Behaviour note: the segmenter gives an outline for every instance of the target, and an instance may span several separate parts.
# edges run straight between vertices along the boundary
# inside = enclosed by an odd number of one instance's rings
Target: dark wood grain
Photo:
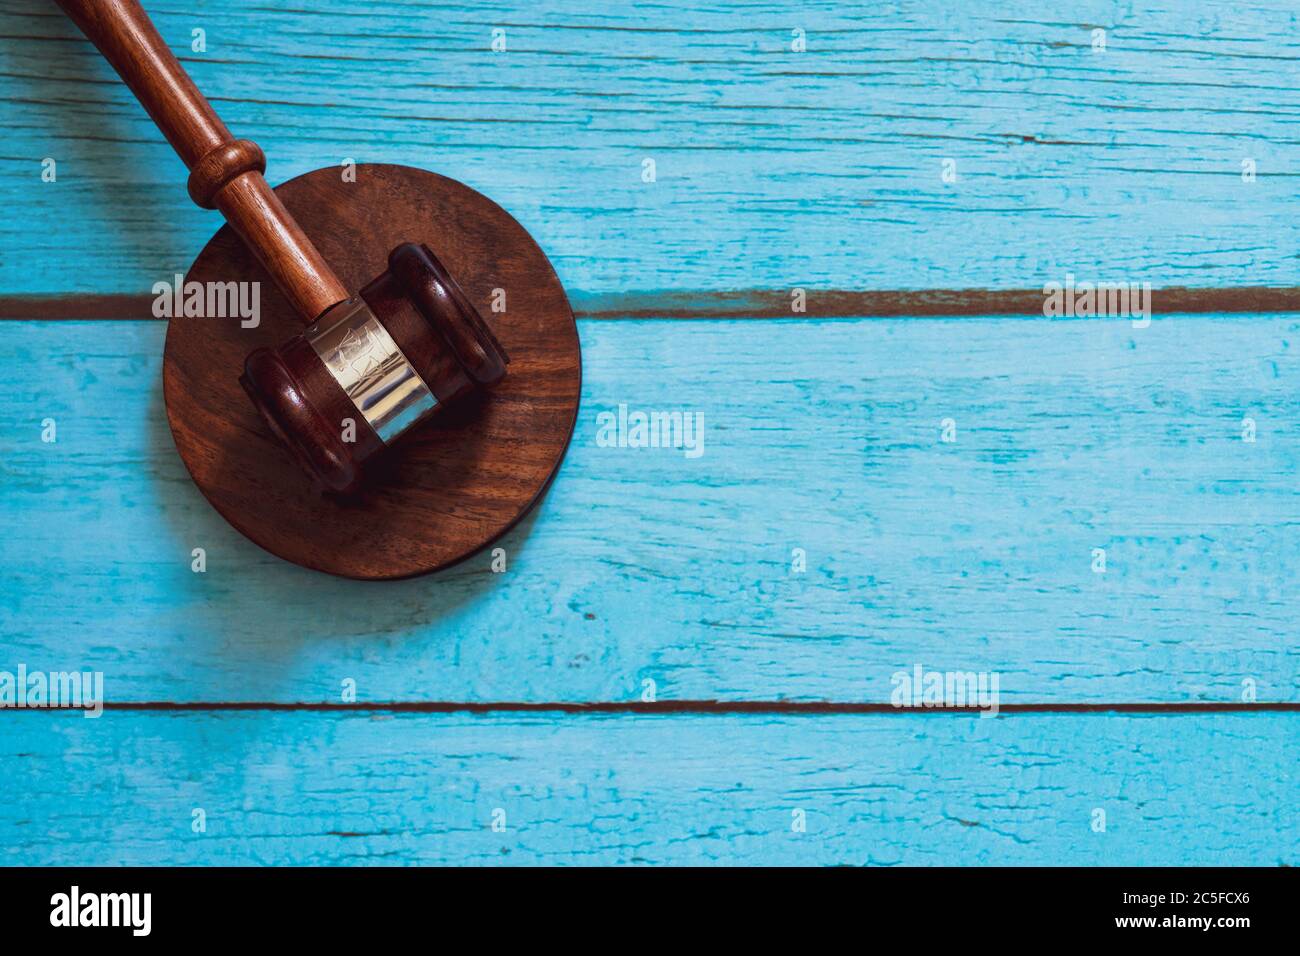
[[[205,208],[217,208],[252,249],[302,318],[308,322],[332,305],[346,298],[349,293],[264,180],[265,156],[251,141],[235,139],[171,52],[139,3],[134,0],[58,0],[60,6],[95,45],[138,99],[191,172],[187,190],[195,203]]]
[[[410,166],[362,165],[354,182],[344,182],[336,169],[317,170],[277,187],[277,194],[349,286],[357,289],[386,269],[388,251],[403,241],[427,243],[490,324],[511,359],[510,372],[491,395],[474,394],[401,439],[376,466],[369,489],[354,500],[323,496],[266,428],[237,381],[246,355],[255,348],[277,346],[299,329],[289,301],[269,284],[266,272],[227,226],[218,232],[196,259],[186,281],[262,281],[260,324],[244,329],[238,318],[176,318],[169,323],[164,364],[164,392],[173,436],[182,459],[205,496],[233,526],[268,551],[306,567],[355,578],[396,578],[438,570],[479,550],[518,522],[545,489],[564,455],[576,420],[581,380],[580,347],[573,315],[563,288],[546,257],[524,229],[498,205],[460,183]],[[504,292],[506,312],[491,310],[496,288]]]

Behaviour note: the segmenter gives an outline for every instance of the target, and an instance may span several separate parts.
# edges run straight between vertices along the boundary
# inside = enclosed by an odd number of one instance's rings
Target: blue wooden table
[[[585,361],[582,407],[570,454],[544,502],[504,540],[504,572],[485,554],[435,577],[379,585],[330,579],[274,560],[225,525],[186,477],[166,425],[159,381],[164,325],[149,314],[151,285],[184,270],[219,222],[186,199],[184,169],[98,55],[49,3],[17,0],[0,13],[0,362],[0,669],[102,670],[109,709],[95,721],[68,712],[0,710],[0,863],[404,863],[1295,864],[1300,861],[1300,606],[1297,206],[1300,18],[1289,0],[1210,8],[1190,0],[1067,3],[697,4],[278,2],[147,2],[160,30],[234,131],[264,146],[272,182],[344,161],[409,163],[460,179],[506,206],[550,254],[578,312]],[[1001,715],[891,707],[896,675],[917,668],[998,676]],[[1067,279],[1152,284],[1157,310],[1149,326],[1124,318],[1045,318],[1042,289]],[[617,407],[702,414],[704,452],[606,447],[597,422]]]

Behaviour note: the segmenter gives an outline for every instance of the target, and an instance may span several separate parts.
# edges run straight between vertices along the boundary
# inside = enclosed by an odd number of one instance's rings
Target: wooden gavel
[[[127,84],[190,171],[187,192],[201,208],[218,208],[309,327],[283,345],[249,354],[240,381],[272,431],[328,492],[357,491],[367,462],[418,423],[467,393],[501,381],[509,358],[468,297],[427,246],[405,242],[390,251],[387,270],[351,295],[264,179],[265,156],[254,142],[234,138],[178,62],[137,0],[58,0],[59,4]]]

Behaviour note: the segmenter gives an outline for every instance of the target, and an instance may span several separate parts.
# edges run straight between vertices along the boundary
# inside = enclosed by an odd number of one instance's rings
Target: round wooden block
[[[386,269],[389,250],[405,241],[426,243],[446,266],[492,327],[511,359],[505,379],[491,392],[445,408],[397,441],[369,471],[365,492],[346,500],[322,494],[269,431],[238,382],[246,355],[259,346],[277,346],[302,330],[303,323],[229,226],[223,227],[198,255],[185,280],[205,283],[260,282],[260,325],[244,329],[239,318],[171,318],[166,338],[164,392],[170,426],[179,454],[202,493],[232,526],[269,552],[302,566],[352,578],[398,578],[436,571],[470,556],[511,528],[535,503],[557,471],[575,426],[581,383],[580,346],[571,307],[550,262],[522,226],[495,203],[459,182],[419,169],[393,165],[359,165],[354,182],[344,182],[341,167],[316,170],[280,185],[275,191],[348,288],[355,291]],[[504,290],[506,312],[492,312],[495,291]]]

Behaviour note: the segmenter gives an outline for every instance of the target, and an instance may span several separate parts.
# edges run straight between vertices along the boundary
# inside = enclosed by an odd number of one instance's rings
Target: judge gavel
[[[190,171],[187,192],[199,207],[219,209],[309,327],[276,349],[258,349],[247,357],[240,381],[271,430],[328,492],[357,491],[367,462],[417,424],[468,393],[501,381],[509,358],[468,297],[427,246],[406,242],[391,250],[387,269],[352,296],[264,180],[265,156],[253,141],[235,139],[177,61],[137,0],[58,0],[59,4],[127,84]]]

